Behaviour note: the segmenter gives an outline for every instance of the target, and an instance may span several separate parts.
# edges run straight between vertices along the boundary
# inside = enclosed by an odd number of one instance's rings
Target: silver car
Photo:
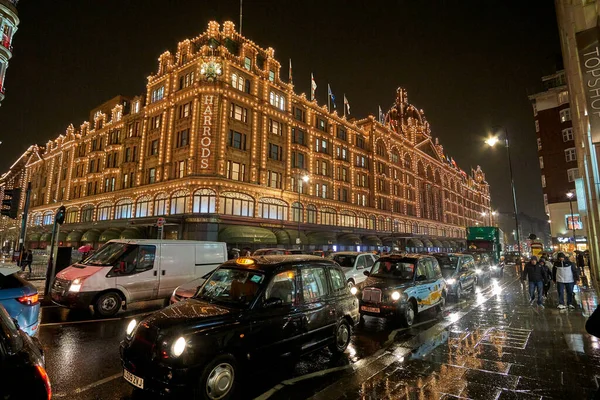
[[[338,252],[332,253],[329,257],[340,265],[345,274],[348,286],[348,287],[352,287],[362,282],[367,278],[364,272],[369,271],[370,272],[372,267],[377,259],[377,258],[374,254],[367,252],[355,252],[348,251],[344,252]]]

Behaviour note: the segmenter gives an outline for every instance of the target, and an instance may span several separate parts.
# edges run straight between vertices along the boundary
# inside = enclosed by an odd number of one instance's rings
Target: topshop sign
[[[600,40],[600,30],[598,26],[578,33],[577,32],[576,36],[581,72],[583,77],[584,91],[587,104],[587,112],[589,120],[592,142],[596,143],[600,143]]]

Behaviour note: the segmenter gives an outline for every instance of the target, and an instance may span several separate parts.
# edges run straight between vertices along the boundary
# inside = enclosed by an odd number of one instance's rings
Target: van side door
[[[195,268],[195,248],[193,244],[181,243],[161,243],[161,255],[159,265],[159,279],[158,298],[162,298],[169,297],[175,288],[194,279],[193,272]]]
[[[153,245],[136,245],[136,249],[124,255],[112,269],[107,277],[116,277],[116,282],[117,288],[121,288],[129,297],[128,301],[131,302],[154,299],[157,296],[159,279],[158,274],[158,263],[154,260],[159,257],[160,249]]]

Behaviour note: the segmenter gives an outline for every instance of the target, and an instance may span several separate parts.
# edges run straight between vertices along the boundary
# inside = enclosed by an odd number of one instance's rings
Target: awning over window
[[[264,228],[244,226],[230,226],[222,229],[219,233],[219,241],[225,242],[230,245],[251,244],[256,244],[275,245],[278,243],[276,235],[271,231]]]
[[[380,240],[382,240],[383,245],[388,246],[396,246],[398,242],[398,239],[394,237],[384,237]]]
[[[31,233],[28,237],[27,241],[32,242],[38,242],[40,240],[41,234],[39,233]]]
[[[436,239],[432,239],[431,241],[433,245],[433,247],[444,247],[444,246],[440,240]]]
[[[139,239],[143,238],[142,234],[141,233],[138,229],[132,228],[128,228],[124,230],[123,230],[120,235],[120,239]]]
[[[336,244],[337,240],[336,234],[332,232],[313,232],[308,234],[308,244],[315,245],[331,245]]]
[[[83,234],[81,238],[81,242],[97,242],[99,237],[100,237],[100,231],[96,229],[90,229]]]
[[[291,229],[278,229],[273,231],[277,239],[277,244],[282,245],[296,245],[296,240],[298,237],[298,231]],[[300,230],[299,235],[302,244],[308,244],[308,240],[306,234]]]
[[[410,247],[421,248],[425,247],[422,241],[418,239],[414,238],[410,238],[407,242],[407,247]]]
[[[383,243],[379,237],[375,236],[365,236],[362,238],[362,242],[364,245],[373,246],[381,246]]]
[[[61,231],[57,234],[55,241],[57,244],[62,241],[63,242],[65,242],[67,238],[67,232]]]
[[[348,234],[342,234],[337,237],[337,244],[341,245],[348,246],[360,245],[362,242],[361,238],[358,235],[354,234],[346,233]]]
[[[52,237],[52,233],[50,232],[46,232],[42,234],[41,235],[39,240],[42,242],[50,242]]]
[[[427,239],[423,239],[422,241],[424,245],[424,247],[431,248],[429,247],[434,247],[432,242],[430,241],[432,240]]]
[[[458,248],[457,243],[455,241],[451,240],[449,242],[451,248]]]
[[[120,231],[115,229],[109,229],[102,232],[102,233],[99,237],[98,242],[106,242],[110,240],[117,239],[119,239],[120,235]]]
[[[68,242],[78,242],[81,240],[83,233],[84,232],[76,230],[71,232],[67,235],[66,240]]]
[[[450,241],[444,240],[442,240],[441,243],[442,243],[442,247],[446,248],[450,248],[451,246],[449,242]]]

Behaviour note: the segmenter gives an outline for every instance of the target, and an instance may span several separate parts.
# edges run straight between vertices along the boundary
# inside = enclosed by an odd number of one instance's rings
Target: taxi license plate
[[[380,313],[380,308],[376,307],[361,306],[361,310],[363,311],[375,313]]]
[[[143,378],[137,376],[124,369],[123,374],[124,379],[133,385],[141,389],[143,389],[143,385],[144,381]]]

